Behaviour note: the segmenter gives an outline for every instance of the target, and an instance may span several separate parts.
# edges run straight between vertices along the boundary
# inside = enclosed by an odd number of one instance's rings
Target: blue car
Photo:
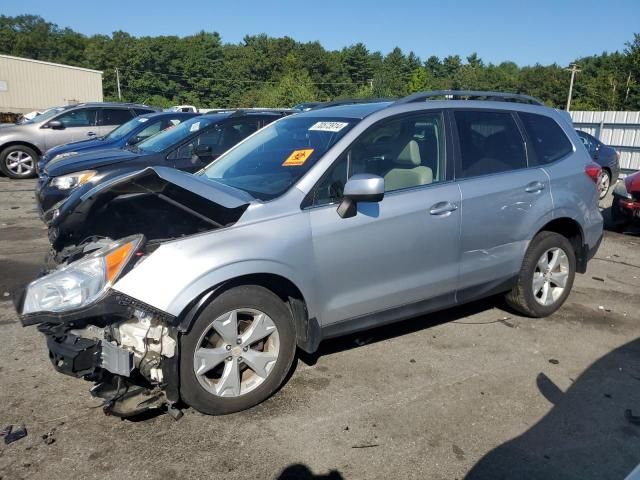
[[[82,153],[87,153],[95,150],[123,148],[127,146],[134,145],[161,131],[176,125],[199,114],[195,113],[171,112],[159,112],[139,116],[134,118],[115,129],[105,136],[62,145],[49,149],[41,158],[36,169],[40,173],[51,160],[69,157]]]

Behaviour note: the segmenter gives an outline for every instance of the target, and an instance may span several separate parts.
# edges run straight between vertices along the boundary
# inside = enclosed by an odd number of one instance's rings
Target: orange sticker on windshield
[[[286,159],[282,166],[300,166],[304,164],[306,160],[310,157],[314,150],[315,149],[299,149],[301,150],[296,150],[292,152],[290,156]]]

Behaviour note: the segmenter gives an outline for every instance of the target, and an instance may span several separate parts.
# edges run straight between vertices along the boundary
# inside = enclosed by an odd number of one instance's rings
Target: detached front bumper
[[[102,299],[83,309],[61,313],[44,312],[19,316],[23,326],[37,325],[39,331],[45,335],[49,357],[55,370],[60,373],[96,383],[90,392],[105,401],[105,413],[123,417],[137,415],[147,410],[169,406],[179,401],[178,354],[177,329],[173,328],[176,318],[117,292],[111,292]],[[24,291],[15,299],[16,309],[20,314],[24,301]],[[167,345],[171,345],[171,350],[167,352]]]

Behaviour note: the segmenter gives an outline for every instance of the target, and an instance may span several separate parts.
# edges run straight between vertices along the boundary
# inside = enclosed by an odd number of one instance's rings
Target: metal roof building
[[[0,55],[0,112],[25,113],[35,110],[42,110],[50,107],[76,103],[103,100],[102,81],[103,72],[83,68],[5,55]]]
[[[590,134],[604,143],[613,147],[620,152],[620,165],[623,170],[633,171],[640,170],[640,112],[626,111],[570,111],[575,128]]]

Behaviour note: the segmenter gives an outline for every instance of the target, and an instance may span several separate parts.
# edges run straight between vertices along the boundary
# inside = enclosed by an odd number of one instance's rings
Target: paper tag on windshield
[[[190,127],[190,132],[195,132],[199,130],[200,128],[200,122],[194,122]]]
[[[322,121],[316,123],[309,128],[309,131],[316,131],[335,132],[339,132],[349,124],[344,122],[338,122]]]
[[[139,117],[138,122],[143,123],[148,121],[148,118],[140,118]]]
[[[304,164],[306,160],[310,157],[314,150],[315,149],[300,149],[292,152],[290,156],[286,159],[282,166],[300,166]]]

